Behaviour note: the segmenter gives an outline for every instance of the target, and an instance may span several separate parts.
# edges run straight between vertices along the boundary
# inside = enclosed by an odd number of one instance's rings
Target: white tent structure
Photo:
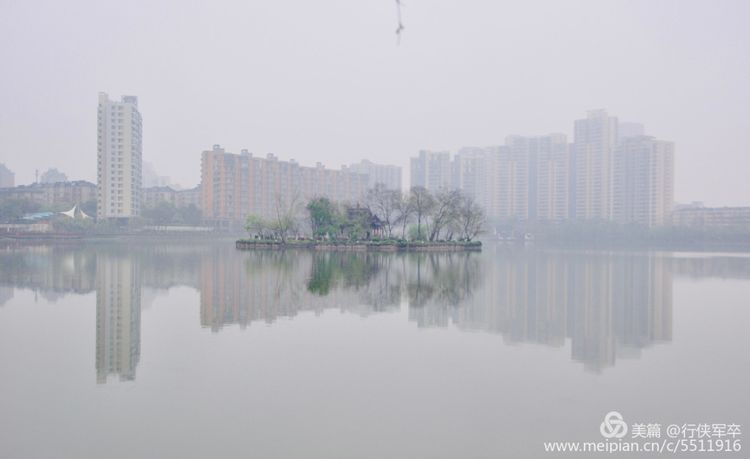
[[[69,210],[64,212],[60,212],[60,214],[67,216],[73,219],[88,219],[92,218],[82,211],[78,203],[76,203],[73,208]]]

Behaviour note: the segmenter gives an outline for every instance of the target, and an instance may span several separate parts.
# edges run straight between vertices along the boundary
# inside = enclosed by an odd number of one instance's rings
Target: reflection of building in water
[[[485,280],[462,305],[449,314],[438,304],[410,306],[410,318],[422,326],[446,326],[449,318],[460,329],[483,330],[502,334],[508,342],[532,342],[561,347],[570,338],[572,358],[585,364],[588,369],[597,371],[614,364],[616,358],[638,356],[641,349],[657,342],[671,340],[672,320],[672,275],[668,258],[652,254],[630,254],[624,255],[559,253],[543,251],[510,251],[498,255],[495,260],[481,267]]]
[[[408,317],[420,327],[444,327],[452,324],[461,330],[482,330],[501,335],[507,343],[529,342],[562,348],[569,340],[573,359],[596,371],[613,365],[618,358],[634,356],[653,343],[672,340],[672,276],[750,278],[750,257],[684,254],[569,252],[486,247],[483,254],[449,253],[388,254],[384,253],[238,252],[229,244],[157,244],[150,245],[25,247],[0,252],[0,304],[7,286],[32,289],[46,295],[97,292],[96,370],[100,383],[113,373],[125,380],[134,378],[140,351],[141,280],[144,287],[163,289],[186,284],[200,289],[201,325],[216,330],[233,323],[244,327],[255,321],[267,322],[309,311],[317,314],[329,308],[364,315],[397,309],[402,301],[409,302]]]
[[[451,320],[457,322],[456,315],[461,313],[464,306],[472,301],[473,291],[484,281],[480,270],[479,257],[470,253],[415,253],[404,255],[402,267],[404,292],[409,304],[409,319],[416,322],[420,327],[447,326]]]
[[[118,375],[121,381],[134,380],[140,353],[141,281],[138,261],[132,256],[101,253],[97,255],[96,274],[97,307],[96,320],[96,366],[98,383],[106,383],[108,376],[112,374]]]
[[[0,306],[2,306],[7,302],[13,298],[14,294],[14,289],[11,287],[0,287]]]
[[[750,279],[750,258],[747,254],[737,255],[693,254],[686,256],[679,254],[675,254],[671,260],[672,265],[675,276],[680,277],[687,277],[697,279],[712,277],[727,279]]]
[[[243,328],[255,321],[272,322],[280,317],[292,317],[301,312],[309,311],[320,313],[327,309],[336,309],[366,315],[372,312],[395,308],[400,297],[397,283],[392,285],[390,264],[395,262],[395,258],[377,254],[292,252],[249,252],[239,256],[226,256],[220,251],[205,253],[201,265],[201,324],[216,331],[229,324],[238,324]]]
[[[95,268],[94,254],[93,250],[75,250],[68,247],[33,246],[0,254],[0,284],[12,285],[17,288],[28,288],[41,293],[44,298],[53,302],[58,298],[70,293],[86,293],[93,290],[93,276]]]

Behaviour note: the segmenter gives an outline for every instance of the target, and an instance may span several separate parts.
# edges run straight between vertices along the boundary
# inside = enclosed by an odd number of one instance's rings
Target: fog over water
[[[309,165],[321,161],[331,168],[364,158],[405,166],[419,148],[456,149],[466,145],[500,145],[508,134],[572,133],[573,120],[584,116],[587,109],[604,108],[624,121],[644,122],[647,133],[676,143],[676,201],[702,200],[711,205],[747,205],[750,185],[745,176],[750,167],[750,32],[746,26],[750,3],[743,1],[536,1],[513,2],[410,0],[403,8],[404,29],[400,45],[396,45],[396,6],[394,0],[249,2],[69,2],[1,0],[0,9],[0,115],[0,160],[16,173],[17,184],[32,182],[35,169],[60,168],[72,179],[96,180],[96,92],[137,95],[144,122],[143,159],[184,187],[199,183],[200,152],[218,142],[237,154],[242,147],[259,154],[271,153]]]

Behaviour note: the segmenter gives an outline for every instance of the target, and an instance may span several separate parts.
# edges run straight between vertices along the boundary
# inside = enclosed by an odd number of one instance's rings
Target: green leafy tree
[[[319,238],[329,235],[335,237],[339,234],[342,221],[342,217],[336,205],[327,198],[321,197],[310,200],[306,207],[309,217],[311,230],[314,237]]]
[[[0,202],[0,221],[12,221],[20,218],[26,214],[40,211],[41,207],[37,202],[25,199],[17,199],[5,199]]]
[[[251,235],[257,236],[262,239],[266,239],[270,237],[269,233],[270,225],[268,221],[257,215],[251,214],[246,219],[245,228],[247,232]]]
[[[97,204],[96,200],[90,200],[80,204],[80,208],[84,213],[93,218],[96,218],[97,214]]]
[[[170,225],[175,223],[177,215],[177,209],[171,202],[162,201],[152,207],[144,209],[142,215],[145,219],[156,225]]]
[[[197,208],[194,204],[190,204],[189,206],[183,207],[177,209],[177,217],[181,223],[186,225],[195,226],[200,225],[202,220],[202,214],[201,210]]]

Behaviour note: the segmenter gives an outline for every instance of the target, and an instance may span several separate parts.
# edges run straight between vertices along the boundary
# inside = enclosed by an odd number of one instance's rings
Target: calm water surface
[[[544,441],[600,441],[599,426],[606,412],[619,410],[628,422],[706,423],[750,423],[750,332],[750,257],[744,254],[573,250],[487,246],[482,254],[386,254],[237,252],[230,243],[69,245],[0,247],[0,458],[152,457],[554,457],[543,452]]]

